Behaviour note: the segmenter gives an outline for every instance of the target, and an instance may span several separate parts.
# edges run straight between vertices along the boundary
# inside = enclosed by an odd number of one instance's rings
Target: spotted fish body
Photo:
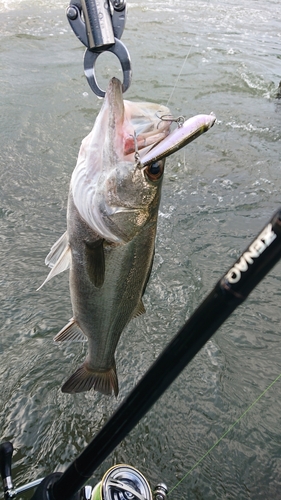
[[[151,270],[153,261],[158,212],[165,159],[161,152],[161,159],[142,165],[140,160],[155,146],[169,139],[170,122],[160,118],[171,114],[166,107],[155,104],[123,101],[121,82],[114,77],[110,82],[103,104],[92,131],[82,142],[76,166],[71,178],[67,214],[67,231],[52,248],[46,259],[46,264],[50,266],[51,270],[45,282],[65,269],[70,268],[70,290],[73,313],[73,318],[53,339],[58,342],[73,340],[88,340],[88,354],[84,362],[64,384],[61,391],[71,393],[86,391],[92,388],[106,395],[118,394],[118,382],[114,355],[121,333],[131,319],[145,312],[142,299]],[[134,156],[138,149],[139,161]]]

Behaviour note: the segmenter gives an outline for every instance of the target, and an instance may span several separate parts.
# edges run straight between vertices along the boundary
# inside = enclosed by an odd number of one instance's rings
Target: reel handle
[[[3,485],[5,496],[10,496],[6,494],[13,489],[11,467],[12,462],[13,446],[11,442],[5,442],[0,444],[0,471],[3,483]]]

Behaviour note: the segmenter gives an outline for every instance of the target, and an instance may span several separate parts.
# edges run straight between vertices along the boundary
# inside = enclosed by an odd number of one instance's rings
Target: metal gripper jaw
[[[123,73],[123,80],[122,89],[124,93],[130,87],[132,76],[130,55],[126,47],[120,40],[125,26],[126,18],[126,4],[125,0],[114,0],[109,3],[109,0],[72,0],[67,10],[67,17],[71,27],[76,35],[83,44],[87,47],[84,58],[84,71],[89,84],[94,93],[100,97],[104,97],[105,91],[100,88],[97,82],[95,71],[95,67],[96,61],[99,55],[106,51],[113,53],[119,59]]]

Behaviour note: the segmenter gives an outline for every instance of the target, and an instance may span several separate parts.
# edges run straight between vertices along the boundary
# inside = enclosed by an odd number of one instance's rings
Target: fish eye
[[[157,161],[153,162],[146,166],[145,170],[145,174],[146,174],[149,180],[154,181],[159,180],[163,174],[164,168],[164,161],[158,160],[160,161]]]

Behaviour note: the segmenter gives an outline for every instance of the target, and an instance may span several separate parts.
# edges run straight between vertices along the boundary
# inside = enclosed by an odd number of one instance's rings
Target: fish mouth
[[[111,159],[116,156],[117,161],[123,160],[133,162],[135,161],[137,152],[138,161],[144,166],[152,162],[158,161],[167,157],[174,153],[192,141],[211,128],[217,119],[213,113],[206,115],[202,114],[194,116],[179,124],[177,129],[171,132],[171,125],[173,121],[177,121],[172,116],[168,108],[157,104],[147,103],[136,103],[129,101],[123,99],[121,82],[116,78],[111,78],[106,94],[104,107],[109,110],[108,115],[108,135],[107,150],[111,151]]]
[[[119,79],[113,77],[110,81],[105,95],[103,108],[107,121],[107,135],[106,146],[111,152],[111,158],[113,155],[113,148],[119,161],[134,161],[134,156],[137,151],[141,159],[150,148],[159,143],[169,135],[171,120],[162,120],[161,117],[165,115],[170,115],[170,111],[167,107],[152,103],[142,102],[134,102],[123,100],[122,88],[122,84]]]
[[[110,145],[113,145],[115,149],[118,153],[118,157],[122,156],[123,128],[124,124],[125,112],[122,93],[122,86],[121,81],[114,77],[110,81],[105,95],[103,107],[101,112],[104,112],[107,123],[107,129],[108,147],[111,149]]]

